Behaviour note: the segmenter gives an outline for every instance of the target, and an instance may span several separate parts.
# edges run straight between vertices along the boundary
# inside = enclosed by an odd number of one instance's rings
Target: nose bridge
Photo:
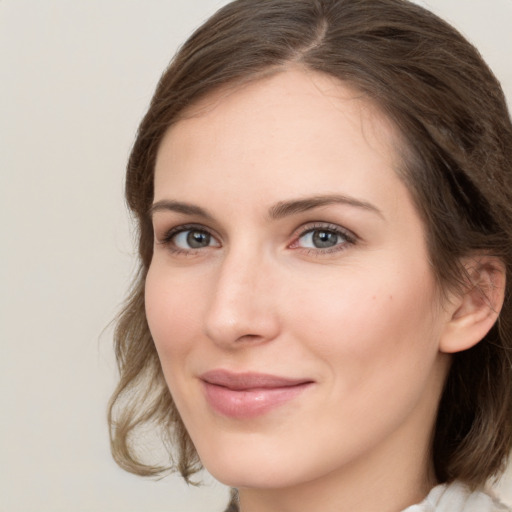
[[[272,289],[271,280],[271,270],[272,264],[262,251],[257,249],[251,242],[233,247],[227,251],[225,256],[217,269],[216,280],[205,321],[205,327],[207,335],[218,344],[228,345],[245,340],[258,341],[267,341],[277,336],[278,328],[277,310],[274,306],[275,296]]]

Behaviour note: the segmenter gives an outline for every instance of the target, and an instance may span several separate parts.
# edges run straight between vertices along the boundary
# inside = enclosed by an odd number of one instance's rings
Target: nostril
[[[257,341],[263,338],[262,337],[261,335],[253,334],[246,334],[241,336],[235,341],[239,342],[246,341]]]
[[[250,321],[247,317],[245,320],[241,319],[237,322],[227,322],[217,317],[206,322],[205,327],[205,333],[211,341],[220,346],[233,349],[240,348],[251,345],[253,346],[274,339],[277,335],[279,330],[277,320],[274,316],[270,316],[262,314],[259,318],[258,315],[250,315]]]

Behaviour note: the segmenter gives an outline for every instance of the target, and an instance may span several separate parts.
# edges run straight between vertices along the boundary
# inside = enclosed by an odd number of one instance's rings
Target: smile
[[[206,399],[211,408],[222,415],[233,418],[244,419],[256,417],[290,401],[299,395],[313,384],[313,380],[301,379],[291,379],[272,375],[257,373],[233,373],[223,370],[213,370],[200,376]]]

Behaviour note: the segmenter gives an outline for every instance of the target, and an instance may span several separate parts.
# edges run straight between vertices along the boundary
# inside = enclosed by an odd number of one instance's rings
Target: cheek
[[[344,446],[350,453],[373,443],[405,422],[411,411],[419,411],[424,423],[428,425],[433,415],[444,373],[438,363],[437,334],[438,323],[432,312],[435,288],[429,272],[419,273],[422,279],[411,280],[409,272],[397,272],[380,275],[380,279],[368,272],[363,273],[353,272],[347,277],[309,300],[296,300],[293,318],[301,318],[295,325],[294,338],[300,340],[307,351],[304,359],[317,362],[326,395],[321,407],[311,412],[310,416],[316,420],[313,427],[321,431],[319,437],[332,440],[339,438],[339,432],[343,431],[351,442]]]
[[[198,326],[197,319],[201,309],[197,287],[187,285],[181,281],[179,277],[161,268],[158,262],[151,266],[148,272],[145,285],[145,306],[148,323],[154,342],[165,372],[168,367],[168,363],[177,363],[181,357],[188,353],[190,334]]]
[[[290,319],[295,318],[296,335],[307,342],[309,350],[329,363],[333,372],[337,372],[340,365],[346,380],[351,376],[359,382],[373,372],[379,371],[386,372],[390,367],[409,374],[412,366],[421,365],[425,357],[434,357],[436,353],[436,328],[432,312],[434,297],[434,281],[428,269],[398,268],[388,265],[385,273],[376,268],[374,272],[354,270],[340,280],[322,288],[322,292],[295,293],[299,297],[290,308]]]

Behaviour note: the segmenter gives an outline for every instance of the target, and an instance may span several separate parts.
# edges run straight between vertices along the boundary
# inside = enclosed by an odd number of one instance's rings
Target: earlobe
[[[498,257],[479,256],[467,259],[464,263],[466,270],[467,285],[463,291],[453,296],[449,306],[449,318],[442,335],[440,342],[440,351],[447,353],[455,353],[469,349],[481,341],[496,322],[503,304],[506,280],[506,273],[504,264]]]

